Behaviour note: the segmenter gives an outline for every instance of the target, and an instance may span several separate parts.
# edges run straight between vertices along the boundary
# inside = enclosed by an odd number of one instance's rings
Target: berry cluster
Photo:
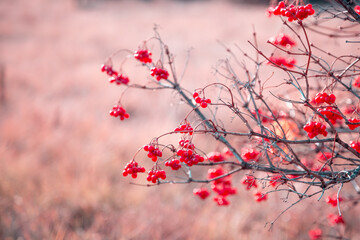
[[[120,73],[120,76],[118,72],[113,70],[112,66],[103,64],[101,67],[101,71],[104,72],[106,72],[107,75],[110,76],[109,81],[111,83],[115,82],[117,85],[124,84],[126,84],[125,85],[129,83],[129,78],[121,74]]]
[[[285,47],[289,49],[296,45],[295,41],[293,40],[287,35],[283,33],[281,33],[276,36],[269,39],[269,43],[270,42],[275,45],[279,45]]]
[[[225,157],[219,152],[211,152],[207,154],[207,160],[211,162],[221,162],[225,161]]]
[[[333,214],[330,213],[328,216],[329,224],[333,226],[339,224],[345,224],[345,222],[342,216],[340,216]]]
[[[352,83],[353,87],[358,88],[360,88],[360,76],[355,79],[354,80]]]
[[[135,59],[136,59],[143,63],[151,63],[152,61],[151,57],[152,53],[145,49],[143,50],[137,50],[134,54]]]
[[[193,194],[198,196],[202,199],[206,199],[210,194],[210,192],[205,188],[198,188],[193,190]]]
[[[112,69],[112,66],[103,64],[102,66],[101,64],[101,70],[102,72],[106,72],[107,75],[112,76],[117,76],[118,74],[117,72]]]
[[[329,96],[326,92],[319,93],[321,92],[317,93],[314,99],[314,102],[317,104],[327,103],[328,104],[333,104],[335,102],[336,98],[334,94],[330,94]]]
[[[276,187],[281,184],[285,183],[285,180],[281,178],[283,177],[280,175],[275,175],[270,177],[270,181],[269,182],[270,186],[275,187]]]
[[[339,120],[343,119],[343,118],[338,110],[332,107],[325,107],[327,108],[318,110],[319,112],[320,113],[329,119],[329,121],[333,124],[335,124],[337,120]]]
[[[197,93],[196,91],[193,95],[193,99],[194,98],[196,103],[201,104],[199,105],[203,108],[205,108],[209,105],[207,104],[211,104],[211,100],[209,99],[204,98],[206,97],[200,98],[198,91]]]
[[[137,178],[137,173],[141,172],[139,173],[145,172],[145,168],[143,167],[139,167],[137,162],[136,162],[133,160],[126,165],[123,171],[123,176],[125,177],[129,174],[133,175],[132,176],[132,178]]]
[[[359,154],[360,152],[360,142],[358,141],[354,142],[356,141],[350,141],[350,144],[349,144],[351,148],[352,148],[358,152]]]
[[[179,142],[180,147],[184,148],[185,149],[189,149],[194,150],[195,148],[194,144],[192,144],[190,140],[185,140],[181,139]]]
[[[130,116],[123,107],[119,106],[120,105],[115,105],[109,113],[110,115],[114,117],[119,117],[121,121],[122,120],[129,118]]]
[[[158,157],[162,157],[162,152],[158,149],[160,148],[157,148],[152,145],[145,145],[143,149],[148,152],[147,156],[152,159],[153,162],[156,162]]]
[[[118,85],[123,84],[127,85],[129,82],[129,78],[121,74],[119,75],[113,76],[109,78],[109,82],[111,83],[115,83],[114,82]]]
[[[328,133],[326,130],[326,126],[319,122],[311,121],[307,123],[303,128],[308,134],[309,139],[310,138],[313,138],[320,134],[321,134],[326,137]]]
[[[322,230],[318,228],[314,229],[309,230],[308,234],[310,238],[310,240],[316,240],[321,239],[323,235],[322,234]]]
[[[338,200],[340,203],[343,199],[341,197],[337,198],[336,194],[335,196],[329,196],[326,198],[326,202],[334,207],[337,207],[338,203]]]
[[[350,130],[353,130],[360,126],[360,119],[358,118],[352,118],[348,120],[350,123],[356,123],[354,124],[347,124]]]
[[[177,170],[181,168],[180,160],[177,159],[173,159],[165,162],[165,166],[170,167],[171,167],[172,170]]]
[[[236,188],[233,188],[232,185],[231,180],[231,176],[227,176],[215,180],[212,182],[211,187],[214,192],[218,194],[217,195],[213,200],[220,206],[225,206],[230,204],[230,202],[226,198],[230,195],[236,194]],[[215,169],[209,169],[208,174],[208,179],[213,179],[221,176],[227,173],[221,166],[219,168]]]
[[[296,60],[293,58],[287,58],[289,59],[279,56],[277,57],[273,56],[269,58],[269,60],[268,64],[274,64],[280,66],[284,66],[289,68],[293,68],[296,63]]]
[[[162,79],[166,80],[169,76],[169,74],[167,70],[161,68],[155,67],[151,68],[150,72],[151,76],[156,76],[156,80],[160,81]]]
[[[256,182],[256,178],[254,176],[250,176],[248,175],[244,177],[242,181],[242,184],[246,185],[246,189],[249,190],[253,187],[255,188],[259,187],[258,186]]]
[[[295,20],[302,20],[315,13],[315,11],[310,3],[305,6],[297,6],[291,5],[287,7],[283,1],[282,1],[273,9],[273,13],[275,16],[280,15],[288,18],[288,21],[291,22]]]
[[[190,167],[204,161],[204,158],[190,149],[180,149],[177,151],[177,155],[180,157],[180,161],[185,163],[186,164]]]
[[[181,125],[181,126],[176,128],[174,131],[175,132],[183,133],[191,135],[193,134],[193,129],[190,124],[191,123],[186,122],[186,123]]]
[[[264,194],[259,191],[258,191],[254,193],[255,200],[258,202],[264,201],[267,200],[267,194]]]
[[[260,152],[255,149],[249,149],[245,148],[241,150],[242,154],[241,155],[244,161],[247,162],[253,161],[258,162],[260,156]]]
[[[164,180],[165,178],[166,180],[166,174],[164,170],[150,170],[147,177],[147,181],[154,183],[156,183],[159,178]]]

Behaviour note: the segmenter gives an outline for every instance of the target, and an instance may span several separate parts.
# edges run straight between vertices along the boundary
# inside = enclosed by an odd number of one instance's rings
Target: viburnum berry
[[[357,128],[358,127],[360,127],[360,119],[358,118],[352,118],[348,120],[350,123],[355,123],[353,124],[347,124],[347,125],[351,131],[352,130],[353,130]]]
[[[181,126],[176,128],[174,131],[175,132],[183,133],[191,135],[193,134],[193,129],[190,124],[191,123],[186,122],[186,123],[181,125]]]
[[[274,64],[280,66],[284,66],[288,68],[293,68],[295,66],[296,62],[297,61],[293,58],[287,58],[289,59],[280,56],[276,57],[275,56],[271,56],[269,59],[268,65],[269,64]]]
[[[225,161],[225,157],[219,152],[211,152],[207,154],[207,160],[211,162],[221,162]]]
[[[187,149],[189,149],[194,150],[195,148],[194,144],[191,143],[191,141],[187,139],[188,140],[181,139],[179,142],[179,144],[182,148]]]
[[[328,133],[326,130],[326,126],[319,122],[311,121],[307,123],[303,128],[308,134],[309,139],[310,138],[313,138],[320,134],[321,134],[326,137]]]
[[[144,147],[143,149],[148,152],[147,156],[152,159],[153,162],[156,162],[158,157],[162,157],[162,153],[159,149],[159,148],[156,147],[150,144],[145,146]]]
[[[227,206],[231,203],[227,200],[227,198],[223,196],[215,196],[213,200],[220,206]]]
[[[353,87],[358,88],[360,88],[360,76],[359,76],[356,78],[355,79],[352,83]]]
[[[102,66],[101,64],[101,70],[102,72],[106,72],[108,74],[106,75],[113,76],[117,76],[118,74],[117,72],[113,70],[112,66],[110,65],[103,64]]]
[[[180,149],[177,151],[177,155],[180,156],[180,161],[185,163],[186,164],[190,167],[204,161],[204,158],[190,149]]]
[[[119,75],[115,75],[109,78],[109,82],[111,83],[115,83],[114,82],[118,85],[123,84],[127,85],[129,83],[129,79],[128,77],[121,74]]]
[[[310,240],[317,240],[322,238],[322,230],[318,228],[314,229],[312,229],[308,231],[308,234],[310,238]]]
[[[335,124],[337,120],[339,120],[343,119],[343,118],[338,110],[333,107],[325,107],[327,108],[318,110],[318,112],[327,117],[332,124]],[[322,118],[321,115],[320,117]]]
[[[131,178],[135,178],[137,177],[137,173],[140,173],[145,172],[145,168],[143,167],[138,166],[138,163],[136,161],[132,160],[126,165],[123,171],[123,176],[125,177],[130,174],[133,177]]]
[[[114,117],[119,117],[121,121],[122,120],[129,118],[130,116],[123,107],[119,106],[120,105],[115,105],[109,113],[110,115]]]
[[[319,93],[321,92],[317,93],[314,99],[314,102],[317,104],[327,103],[328,104],[333,104],[335,102],[336,98],[334,94],[330,94],[329,96],[326,92]]]
[[[293,40],[287,35],[283,33],[281,33],[276,36],[269,39],[270,42],[275,45],[279,45],[285,47],[289,49],[296,45],[295,41]]]
[[[278,4],[274,9],[273,7],[273,12],[272,12],[275,16],[280,15],[288,18],[288,21],[291,22],[295,20],[302,20],[315,13],[315,11],[310,3],[304,6],[293,6],[295,5],[286,6],[284,2],[282,1],[278,3]]]
[[[358,5],[357,4],[354,8],[355,12],[360,15],[360,6]]]
[[[202,199],[206,199],[210,194],[210,192],[205,188],[197,188],[193,190],[193,194],[198,196]]]
[[[280,175],[275,175],[270,177],[270,181],[269,182],[270,186],[275,187],[281,184],[285,183],[285,180],[281,178],[283,177]]]
[[[210,180],[221,176],[227,173],[226,172],[220,165],[218,168],[214,169],[209,169],[208,172],[208,179]],[[218,184],[227,179],[227,177],[222,177],[224,178],[220,178],[213,181],[215,182],[213,183]]]
[[[253,188],[257,188],[258,186],[256,182],[256,178],[253,176],[245,176],[242,181],[242,184],[247,185],[246,188],[248,190],[250,190],[253,186]]]
[[[162,179],[162,180],[166,179],[166,172],[163,170],[150,170],[147,177],[147,181],[154,183],[156,183],[158,179]]]
[[[267,194],[264,194],[259,191],[258,191],[254,193],[255,200],[258,202],[264,201],[267,200]]]
[[[151,57],[152,53],[146,49],[141,49],[136,51],[135,51],[134,55],[135,59],[136,59],[143,63],[151,63],[152,61]]]
[[[360,142],[358,141],[354,142],[356,141],[350,141],[350,147],[354,149],[359,153],[360,153]]]
[[[328,216],[329,223],[330,225],[345,224],[345,222],[342,216],[339,216],[335,214],[331,214],[331,212]]]
[[[207,104],[211,104],[211,100],[209,99],[204,98],[206,97],[201,98],[200,99],[199,94],[200,93],[196,92],[193,94],[193,98],[194,98],[196,103],[201,104],[199,105],[203,108],[205,108],[209,105]]]
[[[181,168],[181,164],[179,159],[173,159],[165,162],[165,166],[171,167],[172,170],[177,170]]]
[[[253,161],[258,162],[259,158],[261,153],[255,149],[249,149],[245,148],[241,150],[242,154],[243,155],[241,155],[244,161],[247,162]]]
[[[336,195],[332,196],[328,196],[326,199],[326,202],[334,207],[337,207],[338,203],[338,201],[341,202],[343,200],[340,196],[338,199]]]
[[[168,71],[164,69],[156,67],[151,68],[150,72],[151,76],[155,76],[156,78],[156,80],[160,81],[162,79],[166,79],[164,80],[168,79],[169,75]]]

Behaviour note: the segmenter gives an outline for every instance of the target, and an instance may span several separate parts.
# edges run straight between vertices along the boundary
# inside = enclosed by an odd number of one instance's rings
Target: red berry
[[[210,194],[210,192],[205,188],[202,188],[198,189],[194,189],[193,192],[194,195],[198,195],[201,199],[206,199]]]
[[[309,230],[308,234],[311,240],[317,240],[322,238],[322,230],[317,228],[318,229],[315,229]]]
[[[145,49],[143,50],[138,50],[134,53],[134,57],[138,60],[143,63],[151,63],[152,61],[151,57],[152,53]]]
[[[155,67],[154,67],[150,69],[151,73],[151,76],[155,76],[156,78],[156,80],[160,81],[162,79],[166,79],[164,80],[168,79],[169,75],[168,71],[164,69]]]
[[[130,116],[123,107],[119,106],[120,105],[115,105],[109,113],[110,115],[114,117],[119,117],[121,121],[122,120],[129,118]]]

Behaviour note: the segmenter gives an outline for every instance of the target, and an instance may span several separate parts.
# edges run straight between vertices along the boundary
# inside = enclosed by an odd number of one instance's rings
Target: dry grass
[[[211,200],[203,202],[192,196],[192,186],[164,186],[148,188],[131,185],[120,175],[124,165],[138,148],[148,142],[152,137],[174,127],[185,111],[177,104],[169,113],[166,97],[160,99],[155,97],[156,93],[148,92],[143,93],[129,92],[124,103],[130,111],[132,120],[119,122],[107,116],[107,111],[119,97],[119,89],[108,85],[105,78],[98,69],[104,58],[119,48],[136,49],[142,40],[151,36],[154,23],[160,24],[163,37],[176,54],[180,70],[186,56],[186,49],[194,47],[186,76],[186,83],[194,89],[213,79],[211,68],[224,54],[224,49],[216,42],[217,38],[229,45],[236,43],[244,44],[253,31],[250,23],[254,22],[261,39],[266,39],[281,27],[277,21],[270,20],[273,25],[270,30],[261,7],[229,4],[221,1],[190,3],[156,1],[150,4],[138,1],[98,2],[86,8],[77,8],[75,1],[15,0],[2,0],[0,4],[0,46],[1,50],[0,63],[5,67],[6,101],[0,107],[0,239],[306,239],[308,230],[318,217],[324,219],[321,213],[327,207],[322,204],[304,204],[284,215],[270,232],[264,227],[265,223],[274,219],[288,204],[279,201],[279,196],[274,195],[268,202],[259,204],[253,202],[251,194],[241,189],[229,208],[218,208]],[[359,219],[355,219],[346,229],[348,235],[356,236]],[[132,79],[141,80],[146,78],[140,74],[129,74]],[[345,219],[351,219],[350,213]]]

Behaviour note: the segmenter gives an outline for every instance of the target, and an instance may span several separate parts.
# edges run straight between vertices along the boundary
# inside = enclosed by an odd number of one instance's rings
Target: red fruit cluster
[[[170,167],[171,167],[172,170],[177,170],[181,168],[180,160],[177,159],[173,159],[165,162],[165,166]]]
[[[195,148],[194,144],[192,144],[190,140],[183,140],[183,139],[179,141],[179,145],[183,148],[185,149],[189,149],[194,150]]]
[[[267,194],[264,194],[259,191],[258,191],[254,193],[255,200],[258,202],[264,201],[267,200]]]
[[[321,134],[326,137],[328,133],[326,130],[326,126],[319,122],[311,121],[307,123],[303,128],[308,134],[309,139],[310,138],[313,138],[318,135]]]
[[[256,178],[253,176],[245,176],[242,181],[242,184],[246,185],[246,189],[249,190],[253,187],[255,188],[259,187],[258,186],[256,182]]]
[[[206,99],[205,97],[201,98],[200,97],[198,92],[196,92],[193,94],[193,98],[194,98],[196,103],[201,104],[199,105],[203,108],[206,108],[208,105],[209,103],[210,105],[211,101],[210,99]]]
[[[355,142],[356,141],[350,141],[350,147],[354,149],[359,153],[360,153],[360,142],[359,141]]]
[[[129,78],[121,74],[120,74],[112,69],[112,66],[103,64],[101,67],[101,71],[103,72],[107,72],[105,73],[110,76],[109,81],[111,83],[115,82],[117,85],[124,84],[126,84],[125,85],[129,83]]]
[[[360,119],[358,118],[352,118],[348,120],[350,123],[357,123],[355,124],[347,124],[350,130],[353,130],[360,126]]]
[[[314,99],[314,102],[317,104],[327,103],[328,104],[333,104],[335,102],[336,98],[334,94],[330,94],[329,96],[326,92],[319,93],[321,92],[317,93]]]
[[[211,152],[207,154],[207,160],[211,162],[221,162],[225,161],[225,157],[219,152]]]
[[[333,207],[337,207],[338,203],[338,199],[340,203],[342,200],[342,198],[341,197],[337,198],[336,194],[335,196],[329,196],[326,198],[326,202],[333,206]]]
[[[144,148],[143,149],[148,152],[147,156],[152,159],[153,162],[156,162],[158,157],[162,157],[162,153],[159,149],[159,148],[154,147],[154,146],[149,144],[149,145],[144,146]]]
[[[330,214],[329,213],[328,218],[330,225],[345,224],[345,222],[342,216],[339,216],[334,214]]]
[[[123,84],[127,85],[129,82],[129,78],[121,74],[119,75],[117,75],[109,78],[109,82],[111,83],[115,83],[114,82],[118,85]]]
[[[186,164],[191,167],[191,166],[196,165],[200,162],[203,162],[204,160],[204,158],[198,154],[196,154],[193,150],[189,149],[180,149],[177,151],[177,155],[180,156],[180,161],[185,163]]]
[[[296,60],[293,58],[287,58],[289,59],[279,56],[277,57],[273,56],[269,58],[270,62],[269,60],[268,64],[274,64],[280,66],[284,66],[289,68],[293,68],[296,63]]]
[[[284,183],[285,182],[281,175],[273,175],[275,176],[271,176],[270,179],[269,184],[273,187],[275,187],[279,185]]]
[[[226,198],[230,195],[236,194],[236,188],[233,188],[232,185],[231,180],[231,176],[227,176],[218,179],[212,182],[211,187],[214,192],[218,194],[217,195],[213,200],[220,206],[225,206],[230,204],[230,202]],[[221,176],[227,173],[221,166],[219,168],[215,169],[209,169],[208,174],[208,179],[213,179]]]
[[[242,154],[242,157],[245,162],[248,162],[253,161],[258,162],[259,158],[261,153],[255,149],[246,149],[246,148],[241,150]]]
[[[310,240],[317,240],[322,238],[322,230],[318,228],[314,229],[309,230],[308,234],[310,238]]]
[[[210,194],[210,192],[205,188],[198,188],[193,190],[193,194],[198,196],[202,199],[206,199]]]
[[[358,5],[357,4],[354,8],[355,12],[360,15],[360,6]]]
[[[132,177],[133,178],[137,178],[137,173],[141,172],[139,173],[145,172],[145,168],[143,167],[139,167],[137,162],[136,162],[133,160],[126,165],[123,171],[123,175],[124,177],[131,173]]]
[[[276,36],[269,39],[270,42],[276,45],[279,45],[285,47],[289,49],[296,45],[295,41],[293,40],[287,35],[283,33],[281,33]]]
[[[164,180],[165,178],[166,180],[166,174],[164,170],[150,170],[147,177],[147,181],[154,183],[156,183],[159,178]]]
[[[190,124],[191,123],[187,123],[183,124],[179,127],[174,130],[174,132],[184,133],[187,134],[192,135],[193,133],[193,129]]]
[[[129,118],[130,116],[123,107],[119,106],[120,105],[115,105],[112,109],[109,114],[114,117],[119,117],[121,121],[122,120]]]
[[[335,124],[337,120],[339,120],[343,119],[343,118],[338,110],[332,107],[325,107],[327,108],[318,110],[319,112],[320,113],[327,117],[332,124]]]
[[[353,87],[360,88],[360,76],[356,78],[352,83]]]
[[[106,75],[113,76],[117,76],[118,74],[117,72],[112,69],[112,66],[103,64],[102,66],[101,64],[101,70],[102,72],[106,72],[108,74]]]
[[[291,5],[287,7],[283,1],[282,1],[274,8],[273,13],[275,16],[280,15],[288,18],[288,21],[291,22],[295,20],[302,20],[315,13],[315,11],[310,3],[305,6],[297,6]]]
[[[151,76],[156,76],[156,80],[161,81],[159,80],[164,79],[166,80],[169,76],[169,74],[167,70],[161,68],[155,67],[154,67],[150,69],[151,73],[150,71]]]
[[[152,61],[151,57],[152,53],[145,49],[143,50],[137,50],[134,54],[135,59],[136,59],[143,63],[151,63]]]

